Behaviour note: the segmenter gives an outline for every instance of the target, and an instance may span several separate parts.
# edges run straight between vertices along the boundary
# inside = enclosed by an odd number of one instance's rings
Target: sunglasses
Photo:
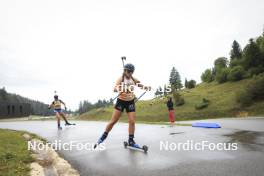
[[[131,73],[132,75],[133,71],[129,70],[125,70],[128,72],[126,73]]]

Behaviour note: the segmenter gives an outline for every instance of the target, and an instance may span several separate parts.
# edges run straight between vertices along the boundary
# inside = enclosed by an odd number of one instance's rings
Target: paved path
[[[211,129],[195,128],[187,126],[178,126],[171,128],[164,125],[151,125],[137,124],[136,129],[135,140],[140,144],[145,144],[149,146],[149,151],[147,155],[142,152],[126,149],[123,146],[123,141],[127,139],[127,124],[123,123],[118,123],[110,134],[105,145],[106,149],[102,151],[86,150],[79,151],[75,148],[70,151],[60,150],[59,153],[67,160],[84,176],[117,176],[121,175],[136,176],[142,175],[151,176],[175,176],[179,175],[190,176],[196,175],[201,176],[223,175],[232,176],[263,176],[264,170],[264,118],[245,120],[237,119],[230,119],[214,120],[222,124],[223,128],[219,129]],[[106,123],[102,122],[98,122],[76,121],[77,126],[64,127],[62,131],[57,130],[55,121],[22,121],[20,122],[0,122],[0,128],[6,128],[20,130],[26,130],[30,132],[35,133],[45,138],[50,142],[54,142],[55,140],[59,140],[63,143],[74,141],[82,144],[95,142],[102,133]],[[190,150],[192,151],[177,150],[173,150],[177,143],[186,143],[189,141],[196,143],[207,141],[211,143],[231,143],[238,142],[238,151],[209,151],[208,149],[204,151]],[[170,144],[172,150],[161,150],[160,147],[161,142]]]

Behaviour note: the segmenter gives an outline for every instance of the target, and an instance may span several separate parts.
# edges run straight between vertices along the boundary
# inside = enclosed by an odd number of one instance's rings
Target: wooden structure
[[[4,101],[0,101],[0,118],[4,118],[21,117],[26,117],[30,115],[31,111],[31,105],[27,103],[19,103]]]

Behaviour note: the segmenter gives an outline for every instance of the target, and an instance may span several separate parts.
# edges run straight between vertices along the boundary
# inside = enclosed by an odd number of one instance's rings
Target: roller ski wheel
[[[146,152],[147,154],[148,149],[149,148],[145,145],[144,144],[142,148],[145,154]]]
[[[128,146],[128,142],[124,141],[124,147],[127,148]]]

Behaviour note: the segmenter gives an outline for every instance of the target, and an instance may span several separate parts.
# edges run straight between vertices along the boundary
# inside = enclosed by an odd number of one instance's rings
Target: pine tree
[[[173,67],[171,73],[170,72],[170,77],[169,81],[171,85],[172,89],[174,89],[178,90],[182,88],[183,87],[181,82],[181,78],[179,72],[174,68],[176,67]]]
[[[238,59],[240,59],[242,56],[242,51],[239,44],[236,40],[234,40],[232,46],[232,48],[230,52],[230,56],[231,60]]]
[[[241,65],[242,51],[239,44],[236,40],[234,40],[232,46],[232,48],[230,52],[230,66],[232,67],[236,66]]]
[[[166,84],[164,85],[163,94],[165,96],[167,96],[168,92],[167,94],[167,85]]]
[[[176,79],[176,71],[175,67],[173,67],[170,74],[170,78],[169,81],[172,87],[174,88],[175,87]]]
[[[187,87],[188,89],[188,81],[185,77],[185,85],[184,83],[186,89]]]
[[[3,89],[0,89],[0,100],[6,101],[7,99],[8,101],[8,94],[6,90],[5,91],[5,87],[1,88]]]
[[[260,50],[260,49],[256,43],[252,38],[251,40],[250,38],[249,43],[244,49],[243,54],[243,66],[245,69],[246,70],[256,67],[264,65],[263,64],[263,56]]]
[[[162,89],[160,85],[159,88],[156,90],[155,95],[156,97],[160,97],[158,96],[162,95]]]
[[[176,76],[175,74],[176,80],[176,85],[175,83],[176,87],[175,86],[176,90],[180,90],[183,86],[182,84],[180,75],[178,71],[176,69]]]

